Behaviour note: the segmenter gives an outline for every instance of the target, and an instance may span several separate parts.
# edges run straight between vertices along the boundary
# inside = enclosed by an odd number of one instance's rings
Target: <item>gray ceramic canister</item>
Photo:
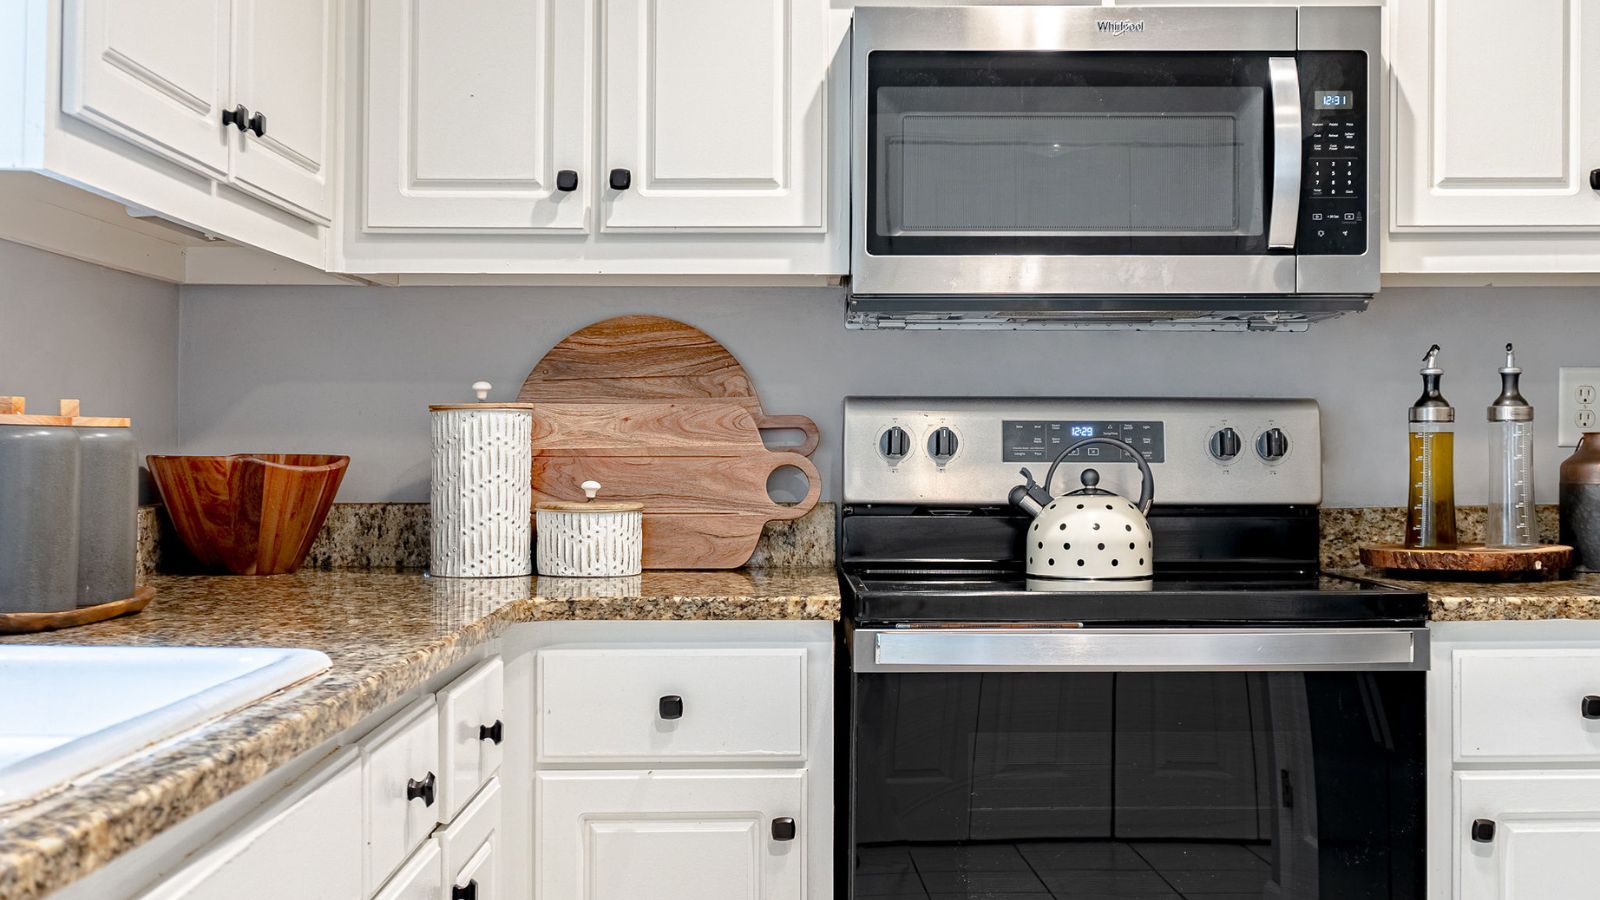
[[[137,512],[137,447],[129,427],[88,427],[77,427],[80,455],[80,498],[77,606],[89,606],[132,597],[136,584]]]
[[[0,613],[23,612],[61,612],[74,609],[78,604],[79,506],[80,455],[78,430],[64,425],[0,424]],[[0,416],[0,423],[20,416]]]
[[[1600,433],[1585,433],[1573,454],[1560,465],[1559,514],[1560,542],[1574,547],[1576,568],[1583,571],[1600,571]]]

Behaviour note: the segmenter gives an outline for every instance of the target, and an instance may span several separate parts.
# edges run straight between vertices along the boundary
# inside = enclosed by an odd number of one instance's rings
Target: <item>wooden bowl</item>
[[[147,456],[147,463],[172,522],[187,547],[202,565],[240,575],[269,575],[295,572],[303,563],[328,514],[349,462],[349,456],[314,454],[257,454],[222,456]]]

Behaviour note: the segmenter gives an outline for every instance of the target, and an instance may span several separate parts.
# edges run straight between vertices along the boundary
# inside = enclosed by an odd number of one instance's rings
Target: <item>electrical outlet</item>
[[[1558,446],[1574,447],[1583,432],[1597,430],[1597,423],[1600,419],[1600,405],[1597,401],[1597,389],[1600,385],[1600,367],[1560,367],[1558,373]]]

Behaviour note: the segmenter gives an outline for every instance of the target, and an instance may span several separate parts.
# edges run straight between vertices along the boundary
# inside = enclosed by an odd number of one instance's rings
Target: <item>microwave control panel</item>
[[[1363,254],[1366,250],[1370,201],[1367,178],[1368,160],[1368,119],[1367,62],[1365,53],[1338,51],[1301,51],[1298,56],[1302,103],[1303,140],[1302,189],[1296,253],[1314,255]]]

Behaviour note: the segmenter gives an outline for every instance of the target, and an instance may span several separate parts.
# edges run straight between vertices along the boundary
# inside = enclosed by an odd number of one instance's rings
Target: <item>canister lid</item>
[[[80,401],[73,399],[62,399],[59,404],[59,413],[54,415],[26,414],[26,398],[21,396],[0,396],[0,425],[13,425],[110,428],[130,428],[131,420],[125,417],[87,417],[79,415]]]
[[[429,406],[430,411],[457,410],[472,410],[476,409],[491,410],[495,409],[508,410],[534,410],[534,404],[527,402],[504,402],[498,403],[486,402],[487,396],[493,385],[486,381],[478,381],[471,386],[479,402],[473,403],[437,404]]]
[[[641,511],[645,508],[642,503],[632,502],[587,501],[544,501],[536,504],[536,509],[546,511],[583,512],[608,512]]]

